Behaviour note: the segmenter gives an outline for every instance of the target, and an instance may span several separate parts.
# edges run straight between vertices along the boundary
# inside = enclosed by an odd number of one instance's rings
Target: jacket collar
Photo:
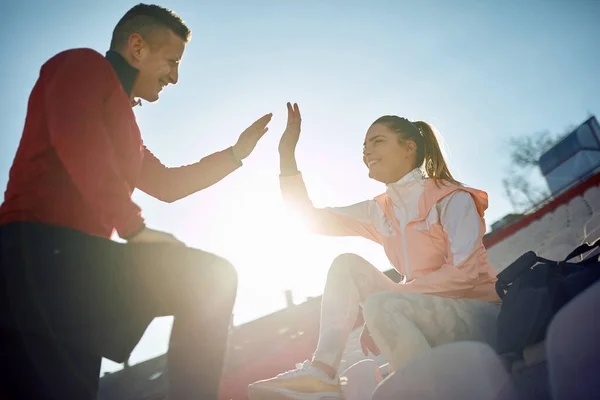
[[[427,179],[420,168],[416,168],[407,174],[398,181],[387,185],[386,192],[394,204],[404,204],[411,203],[419,198],[423,192]]]
[[[131,98],[134,83],[137,77],[139,71],[130,65],[121,54],[112,50],[108,50],[105,57],[112,65],[121,83],[126,94]],[[133,99],[131,103],[132,107],[139,105],[141,105],[141,101]]]

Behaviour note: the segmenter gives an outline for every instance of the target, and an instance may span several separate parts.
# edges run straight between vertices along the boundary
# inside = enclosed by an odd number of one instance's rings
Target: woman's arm
[[[344,207],[328,208],[315,208],[309,197],[301,173],[297,172],[294,176],[280,176],[280,185],[283,198],[288,208],[300,214],[304,219],[312,233],[330,236],[360,236],[380,244],[379,236],[372,223],[372,214],[376,208],[374,201],[365,201]]]
[[[306,187],[301,174],[298,170],[295,154],[295,149],[298,142],[301,129],[301,115],[297,104],[292,105],[287,102],[288,116],[287,125],[279,143],[280,165],[280,185],[284,202],[291,208],[300,213],[308,224],[310,230],[315,233],[332,236],[361,236],[379,243],[377,231],[370,222],[370,211],[374,209],[374,202],[365,201],[347,207],[335,208],[315,208],[308,195]]]

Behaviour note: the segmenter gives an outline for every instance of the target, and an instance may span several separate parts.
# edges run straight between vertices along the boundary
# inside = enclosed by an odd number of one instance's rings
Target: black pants
[[[0,399],[94,399],[97,393],[101,356],[121,363],[128,357],[154,317],[175,316],[168,353],[170,394],[171,399],[217,399],[227,342],[228,330],[237,287],[237,275],[231,264],[218,256],[198,250],[164,244],[123,244],[86,234],[67,228],[31,223],[13,223],[0,227]]]

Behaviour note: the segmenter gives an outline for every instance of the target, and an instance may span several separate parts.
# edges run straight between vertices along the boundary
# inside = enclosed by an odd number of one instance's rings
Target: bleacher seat
[[[596,213],[600,212],[600,187],[598,186],[593,186],[586,191],[583,196],[586,201],[592,206],[594,212]]]
[[[571,227],[574,221],[583,220],[587,220],[593,215],[593,211],[591,205],[583,197],[579,196],[569,202],[569,208]]]
[[[586,237],[586,241],[590,241],[587,238],[591,232],[592,232],[600,228],[600,212],[599,212],[595,214],[586,222],[586,224],[584,228],[584,236]]]
[[[577,196],[567,203],[562,205],[552,212],[547,213],[540,219],[534,221],[504,240],[488,249],[489,260],[499,273],[521,255],[530,250],[534,251],[540,256],[551,259],[558,260],[563,258],[574,248],[585,241],[590,241],[600,237],[600,187],[593,187],[585,192],[583,196]]]

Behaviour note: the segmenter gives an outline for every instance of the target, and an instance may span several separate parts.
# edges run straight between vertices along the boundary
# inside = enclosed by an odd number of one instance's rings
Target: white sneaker
[[[313,368],[310,361],[306,360],[305,362],[296,365],[296,369],[285,372],[272,378],[256,382],[249,385],[248,390],[249,400],[343,400],[343,396],[339,378],[331,378],[324,372],[317,368]]]

